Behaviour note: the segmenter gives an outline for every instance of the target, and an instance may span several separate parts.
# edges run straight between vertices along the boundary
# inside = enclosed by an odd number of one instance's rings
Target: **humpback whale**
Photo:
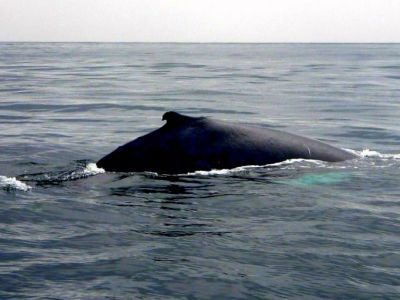
[[[280,162],[289,159],[301,158],[334,162],[339,162],[357,157],[351,153],[316,140],[277,130],[262,128],[222,121],[206,117],[191,117],[171,111],[165,113],[161,119],[167,122],[160,128],[119,147],[115,150],[98,161],[97,166],[107,171],[126,172],[133,172],[150,171],[165,174],[175,174],[191,172],[197,170],[228,169],[246,165],[263,165]]]

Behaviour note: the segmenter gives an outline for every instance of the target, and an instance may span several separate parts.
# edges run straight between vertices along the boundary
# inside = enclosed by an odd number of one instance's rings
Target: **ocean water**
[[[71,43],[0,43],[0,299],[346,299],[400,299],[400,44],[153,44]],[[152,173],[109,173],[97,168],[94,162],[118,146],[161,126],[162,113],[172,110],[195,116],[204,116],[279,129],[322,140],[358,154],[357,160],[338,163],[294,160],[268,166],[243,167],[232,170],[217,170],[172,176]]]

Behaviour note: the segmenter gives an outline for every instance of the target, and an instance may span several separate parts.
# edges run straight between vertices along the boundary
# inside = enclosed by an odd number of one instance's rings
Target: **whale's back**
[[[167,122],[164,126],[148,134],[138,138],[118,148],[98,162],[98,166],[110,171],[153,171],[163,173],[181,173],[199,170],[204,170],[230,168],[246,165],[263,165],[283,161],[287,159],[298,158],[314,159],[334,162],[349,159],[355,157],[350,153],[319,141],[272,129],[255,127],[216,120],[208,118],[194,118],[171,112],[163,117]]]

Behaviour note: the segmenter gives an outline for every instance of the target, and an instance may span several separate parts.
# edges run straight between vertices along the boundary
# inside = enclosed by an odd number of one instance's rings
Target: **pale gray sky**
[[[82,0],[0,0],[0,41],[103,41],[152,42],[400,42],[400,0],[236,0]]]

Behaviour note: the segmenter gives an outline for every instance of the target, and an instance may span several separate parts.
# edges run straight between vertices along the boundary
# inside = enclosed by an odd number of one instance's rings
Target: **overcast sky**
[[[0,41],[116,41],[139,42],[400,42],[400,0],[236,0],[81,0],[0,0]]]

